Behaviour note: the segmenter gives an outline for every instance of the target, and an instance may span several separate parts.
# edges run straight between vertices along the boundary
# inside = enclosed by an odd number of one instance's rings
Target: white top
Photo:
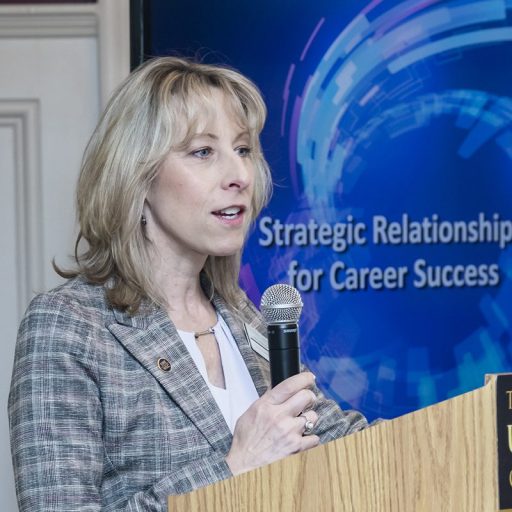
[[[195,364],[209,388],[232,433],[238,419],[259,396],[247,368],[229,328],[221,316],[217,314],[217,322],[213,328],[215,337],[219,347],[226,389],[214,386],[209,381],[204,360],[194,337],[194,333],[178,330],[180,336],[188,350]]]

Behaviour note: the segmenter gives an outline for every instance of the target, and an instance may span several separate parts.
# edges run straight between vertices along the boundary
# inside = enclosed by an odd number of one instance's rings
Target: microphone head
[[[303,305],[299,292],[292,286],[284,284],[276,284],[266,289],[262,296],[260,304],[260,310],[267,324],[282,323],[297,323],[300,317]]]

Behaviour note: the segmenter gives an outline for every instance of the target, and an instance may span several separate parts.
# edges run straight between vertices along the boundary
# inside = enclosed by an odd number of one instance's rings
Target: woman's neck
[[[171,262],[161,258],[153,264],[155,282],[160,289],[166,304],[166,309],[170,318],[178,329],[194,332],[204,330],[212,326],[216,321],[215,309],[201,287],[200,274],[205,261],[187,261]]]
[[[197,280],[199,290],[194,289],[183,291],[177,290],[177,293],[173,293],[171,298],[167,303],[167,313],[177,329],[190,332],[197,332],[204,331],[212,327],[216,323],[217,319],[216,311],[212,304],[207,298],[201,288]]]

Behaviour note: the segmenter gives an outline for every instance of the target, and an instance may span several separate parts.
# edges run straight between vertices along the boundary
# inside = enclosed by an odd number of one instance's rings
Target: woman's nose
[[[254,165],[252,160],[248,156],[242,157],[237,154],[235,154],[226,160],[226,171],[224,176],[223,185],[224,188],[237,188],[242,190],[248,187],[252,183]]]

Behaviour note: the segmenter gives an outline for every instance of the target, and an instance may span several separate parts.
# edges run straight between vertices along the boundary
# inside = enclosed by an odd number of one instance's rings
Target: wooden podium
[[[499,507],[498,486],[497,400],[498,378],[490,375],[485,386],[476,390],[387,422],[380,423],[368,429],[282,460],[272,464],[181,496],[169,496],[169,511],[176,512],[216,511],[221,512],[340,512],[348,511],[367,512],[487,512],[512,509]],[[504,375],[508,380],[508,409],[512,409],[512,376]],[[510,486],[511,464],[506,475]],[[506,448],[509,453],[512,448],[508,441]]]

